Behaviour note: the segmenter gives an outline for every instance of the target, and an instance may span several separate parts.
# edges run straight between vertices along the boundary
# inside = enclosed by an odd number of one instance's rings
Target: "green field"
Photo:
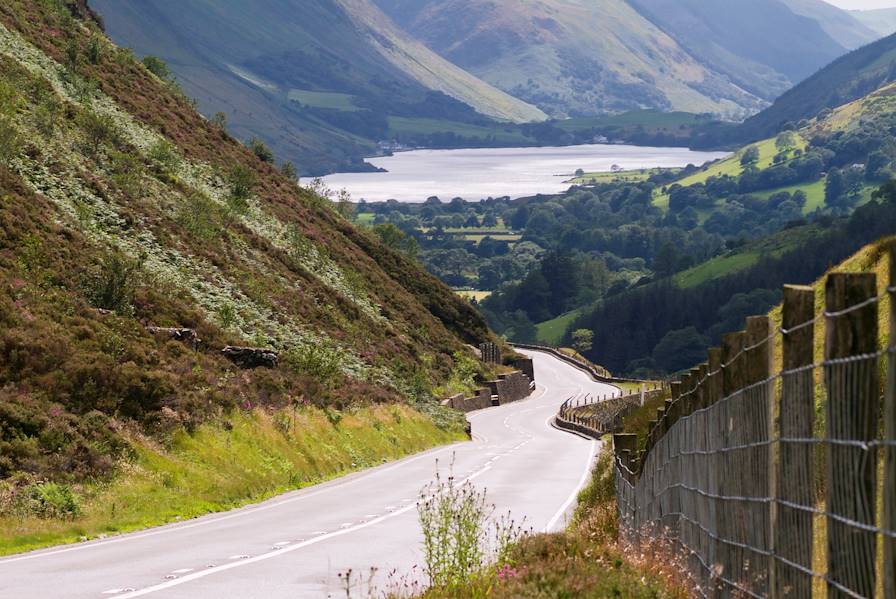
[[[376,217],[374,213],[363,212],[361,213],[356,213],[355,217],[354,219],[356,223],[364,225],[372,225]]]
[[[510,145],[530,145],[534,143],[533,139],[526,136],[515,125],[505,125],[483,126],[446,120],[422,118],[394,117],[389,117],[389,134],[400,138],[403,135],[429,135],[441,133],[453,133],[460,137],[485,139],[493,136],[497,142]]]
[[[685,187],[706,182],[710,177],[726,175],[736,177],[743,173],[744,169],[740,162],[745,151],[751,147],[756,147],[759,151],[759,159],[756,165],[761,170],[768,168],[773,165],[774,158],[778,153],[775,138],[769,138],[741,149],[727,158],[713,163],[705,169],[674,182]],[[805,150],[807,142],[797,134],[797,148]]]
[[[475,300],[478,302],[480,302],[492,295],[492,291],[461,290],[454,290],[458,295],[466,299],[471,300]]]
[[[711,279],[750,267],[758,261],[760,254],[753,252],[745,252],[716,257],[675,275],[674,280],[677,285],[682,288],[694,287]]]
[[[523,237],[518,234],[490,234],[486,235],[480,234],[473,234],[471,235],[464,235],[461,237],[465,240],[474,242],[478,245],[484,239],[488,237],[496,241],[518,242]]]
[[[760,239],[724,256],[718,256],[675,275],[673,279],[678,286],[684,288],[693,287],[715,278],[726,275],[751,267],[764,255],[778,256],[792,250],[817,233],[815,226],[809,225],[781,231],[771,236]]]
[[[293,89],[288,94],[289,100],[313,108],[323,108],[337,110],[345,112],[353,112],[361,110],[354,102],[355,96],[348,94],[333,92],[327,92]]]
[[[776,193],[785,192],[793,193],[802,190],[807,196],[807,200],[803,210],[804,214],[809,214],[820,208],[823,208],[825,204],[825,180],[821,179],[813,183],[806,183],[789,186],[757,193],[753,194],[757,197],[767,199]]]
[[[599,183],[626,182],[639,182],[646,181],[649,177],[662,171],[664,169],[656,168],[650,169],[627,170],[612,172],[592,172],[586,173],[580,177],[576,177],[566,182],[572,185],[583,185]]]
[[[536,324],[537,336],[538,341],[551,346],[556,346],[561,343],[565,334],[568,329],[584,310],[584,308],[580,308],[557,317],[551,320]]]
[[[574,118],[553,122],[556,127],[571,132],[579,130],[606,127],[642,126],[646,129],[678,129],[682,127],[689,127],[695,125],[698,120],[698,116],[692,113],[680,112],[666,112],[655,110],[642,110],[640,111],[632,111],[617,115]]]

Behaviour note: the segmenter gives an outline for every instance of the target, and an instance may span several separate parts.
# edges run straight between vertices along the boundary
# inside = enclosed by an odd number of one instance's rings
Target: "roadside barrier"
[[[661,384],[655,384],[649,389],[644,384],[639,392],[612,396],[594,397],[590,395],[575,396],[566,400],[561,406],[555,419],[555,424],[560,428],[598,439],[605,435],[619,432],[626,416],[645,403],[663,395],[666,391]]]
[[[823,594],[836,598],[896,598],[896,344],[896,246],[890,249],[890,286],[879,295],[875,273],[833,273],[826,278],[824,311],[817,315],[813,287],[785,286],[781,326],[766,316],[748,318],[746,331],[725,335],[722,347],[709,349],[707,361],[670,386],[672,396],[658,412],[642,449],[634,435],[615,435],[616,488],[621,534],[636,547],[664,538],[682,549],[696,595],[704,597],[768,597],[809,598]],[[878,330],[889,321],[888,339]]]

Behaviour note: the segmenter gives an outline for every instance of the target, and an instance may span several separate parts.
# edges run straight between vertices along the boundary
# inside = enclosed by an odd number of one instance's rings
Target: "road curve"
[[[474,441],[444,447],[241,509],[109,539],[24,554],[0,560],[0,598],[126,598],[143,597],[195,599],[325,597],[345,592],[338,575],[349,569],[363,574],[377,567],[380,587],[387,571],[410,572],[421,563],[420,539],[415,503],[420,488],[432,479],[438,465],[444,472],[453,458],[455,476],[475,480],[501,512],[509,510],[536,530],[560,530],[571,512],[578,490],[585,484],[597,443],[551,428],[550,421],[562,401],[577,393],[610,394],[615,388],[592,381],[586,374],[545,353],[523,352],[533,357],[538,388],[529,400],[471,413]]]

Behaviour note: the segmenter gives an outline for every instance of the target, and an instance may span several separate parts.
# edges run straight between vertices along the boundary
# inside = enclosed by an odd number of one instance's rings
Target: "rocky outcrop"
[[[223,355],[239,367],[245,369],[253,369],[262,367],[271,368],[276,368],[278,364],[278,355],[273,349],[241,347],[227,346],[222,351]]]
[[[167,327],[158,327],[153,326],[147,327],[147,331],[153,335],[164,336],[176,341],[183,343],[193,349],[197,349],[200,342],[198,335],[194,329],[187,328]]]

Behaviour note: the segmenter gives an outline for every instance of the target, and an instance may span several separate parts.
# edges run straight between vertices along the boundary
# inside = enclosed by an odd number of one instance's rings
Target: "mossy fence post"
[[[828,581],[828,598],[855,596],[842,591],[841,586],[862,597],[873,597],[875,593],[876,535],[874,531],[877,482],[877,455],[875,451],[855,444],[877,438],[879,419],[879,392],[877,360],[859,358],[877,353],[878,329],[878,305],[871,300],[877,296],[876,275],[868,273],[856,274],[835,273],[828,276],[826,287],[825,381],[828,389],[827,427],[828,449],[827,483]]]
[[[884,488],[883,529],[896,532],[896,446],[890,445],[884,447]],[[891,443],[896,443],[896,355],[891,351],[888,357],[888,376],[884,407],[885,421],[885,439]],[[896,599],[896,538],[884,536],[884,599]],[[896,244],[890,248],[889,259],[889,308],[890,326],[888,347],[893,348],[896,343],[896,283]]]
[[[780,407],[780,439],[811,439],[814,433],[815,397],[812,365],[814,361],[814,343],[815,293],[812,287],[786,286],[784,292],[782,327],[784,331],[782,367],[785,372],[797,370],[784,376],[782,381]],[[812,567],[813,533],[813,515],[809,510],[791,508],[781,503],[803,506],[815,506],[815,482],[812,444],[781,441],[778,459],[778,482],[774,545],[776,555],[809,571]],[[783,567],[776,572],[775,596],[799,599],[811,599],[813,578],[810,573],[791,567]]]
[[[744,451],[747,470],[744,480],[743,496],[758,499],[773,497],[776,473],[772,460],[771,441],[775,438],[774,415],[774,385],[771,379],[773,364],[772,324],[769,316],[754,316],[747,319],[745,343],[749,349],[745,353],[745,393],[741,401],[743,426],[747,427],[745,441],[756,446]],[[742,540],[759,552],[767,552],[768,556],[755,558],[754,564],[753,583],[756,588],[764,588],[768,592],[772,587],[776,562],[773,553],[773,525],[774,502],[744,502],[744,509],[747,523]]]

